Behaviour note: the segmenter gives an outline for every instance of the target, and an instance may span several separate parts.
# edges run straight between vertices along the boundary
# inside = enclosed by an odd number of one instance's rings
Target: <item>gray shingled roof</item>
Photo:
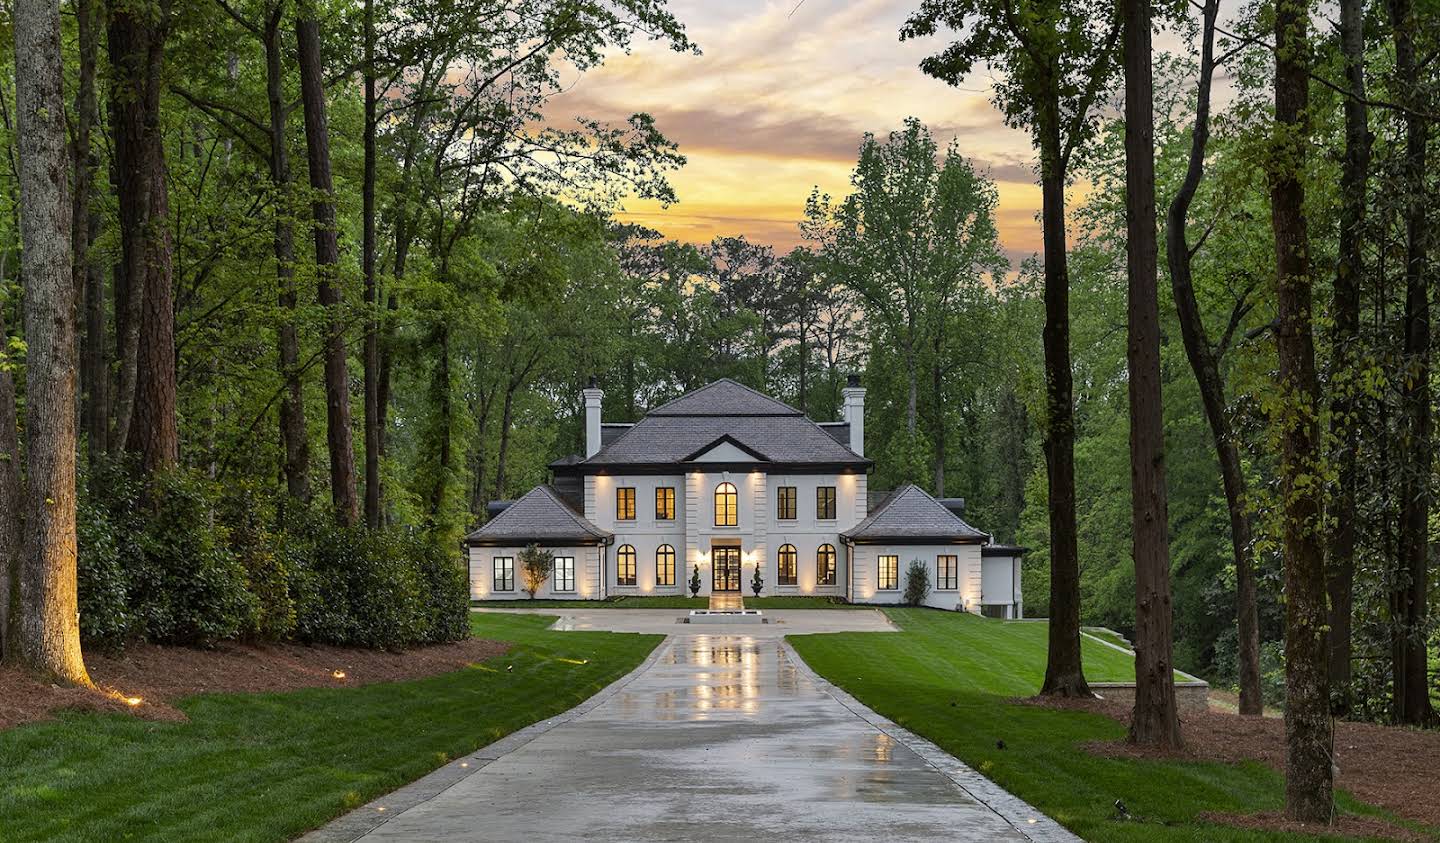
[[[584,462],[590,465],[665,464],[682,462],[726,436],[771,463],[835,463],[861,466],[869,463],[798,410],[727,378],[714,382],[660,406],[613,441],[604,442],[601,451]]]
[[[523,544],[532,542],[581,541],[590,542],[610,538],[612,534],[595,526],[567,505],[549,485],[540,485],[524,495],[487,523],[467,536],[467,542],[495,544]]]
[[[863,520],[853,528],[840,534],[846,539],[879,540],[898,540],[928,538],[945,539],[955,541],[983,541],[990,537],[958,517],[932,496],[917,486],[909,484],[895,491],[883,501]]]

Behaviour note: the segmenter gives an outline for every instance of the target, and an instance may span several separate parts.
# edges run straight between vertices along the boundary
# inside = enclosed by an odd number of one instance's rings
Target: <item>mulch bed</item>
[[[1361,801],[1387,810],[1396,815],[1430,826],[1440,826],[1440,732],[1344,721],[1335,722],[1335,755],[1339,772],[1336,784]],[[1277,717],[1245,717],[1213,709],[1207,712],[1182,714],[1182,732],[1187,745],[1180,754],[1133,747],[1123,741],[1086,743],[1086,750],[1105,757],[1148,758],[1181,758],[1232,763],[1255,760],[1283,772],[1285,765],[1284,721]],[[1432,839],[1376,818],[1347,815],[1339,819],[1339,833],[1407,840]],[[1130,707],[1100,700],[1032,700],[1025,702],[1052,707],[1091,711],[1128,724]],[[1208,815],[1213,821],[1246,827],[1319,833],[1318,829],[1295,826],[1278,815]]]
[[[185,697],[212,692],[247,693],[280,692],[313,687],[346,687],[423,678],[450,672],[504,653],[510,645],[478,638],[432,646],[397,653],[327,646],[223,644],[211,650],[143,645],[131,647],[120,656],[86,654],[87,666],[95,689],[63,687],[37,680],[13,668],[0,667],[0,731],[24,723],[50,719],[56,711],[70,709],[105,712],[128,712],[150,720],[185,720],[184,714],[170,704]]]

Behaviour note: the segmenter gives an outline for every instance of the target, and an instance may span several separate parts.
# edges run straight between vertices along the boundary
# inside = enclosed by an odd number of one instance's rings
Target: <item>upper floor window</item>
[[[817,488],[816,509],[816,518],[820,520],[836,520],[836,488],[832,486],[821,486]]]
[[[513,557],[493,557],[493,591],[515,591]]]
[[[656,487],[655,492],[655,516],[657,520],[673,520],[675,516],[675,487]]]
[[[574,557],[566,556],[554,556],[553,589],[557,592],[575,592],[575,562]]]
[[[798,577],[797,572],[797,548],[792,544],[784,544],[779,548],[777,558],[778,563],[777,580],[777,585],[796,585]]]
[[[836,585],[836,550],[833,545],[823,544],[817,550],[817,585]]]
[[[715,526],[738,526],[738,496],[735,484],[728,482],[723,482],[716,487],[715,494],[715,515],[714,522]]]
[[[668,544],[661,544],[656,552],[656,584],[660,586],[671,586],[675,585],[676,567],[676,557],[674,548]]]
[[[619,487],[616,491],[616,520],[636,520],[636,491],[634,487]]]
[[[898,556],[892,555],[880,555],[878,559],[878,573],[877,588],[881,590],[898,590]]]
[[[619,547],[616,554],[617,564],[617,586],[636,586],[636,551],[632,545],[626,544]]]
[[[958,590],[958,561],[956,555],[938,555],[937,560],[936,588],[940,590]]]
[[[780,520],[794,520],[798,518],[797,505],[797,489],[793,486],[779,486],[777,490],[777,501],[776,518]]]

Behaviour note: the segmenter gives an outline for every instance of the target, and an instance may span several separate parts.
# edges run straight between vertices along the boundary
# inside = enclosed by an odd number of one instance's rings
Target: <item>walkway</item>
[[[929,744],[884,721],[814,675],[794,657],[783,640],[728,632],[670,637],[641,669],[575,711],[579,714],[539,724],[355,812],[312,836],[322,840],[411,841],[470,840],[560,841],[759,840],[1076,840],[1064,831]]]

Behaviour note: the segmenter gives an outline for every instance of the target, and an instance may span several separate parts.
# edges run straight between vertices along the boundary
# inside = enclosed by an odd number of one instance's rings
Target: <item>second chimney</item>
[[[592,376],[586,389],[582,391],[585,409],[586,459],[592,457],[602,448],[602,400],[605,393],[598,386],[596,378]]]
[[[849,448],[858,455],[864,457],[864,398],[866,391],[861,385],[858,375],[849,375],[846,387],[842,390],[843,402],[843,419],[849,426]]]

